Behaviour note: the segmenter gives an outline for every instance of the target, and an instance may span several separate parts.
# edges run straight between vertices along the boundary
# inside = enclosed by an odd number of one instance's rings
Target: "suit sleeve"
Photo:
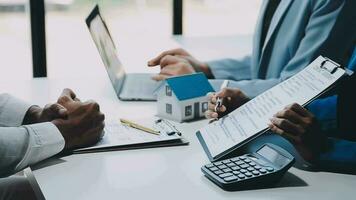
[[[337,107],[338,95],[333,95],[323,98],[317,99],[310,103],[306,108],[311,112],[312,112],[318,121],[322,131],[328,136],[333,137],[340,137],[340,135],[337,135],[341,132],[336,128],[338,128],[337,119]]]
[[[339,96],[337,104],[338,125],[338,129],[343,133],[343,138],[356,141],[356,125],[355,120],[356,106],[355,101],[356,103],[356,94],[355,96],[356,89],[355,84],[356,86],[356,75],[355,72],[352,76],[347,79],[340,85],[339,90]]]
[[[52,156],[60,152],[64,148],[65,142],[61,134],[55,125],[49,122],[23,126],[21,126],[25,114],[30,106],[22,101],[7,94],[2,94],[0,97],[0,121],[1,125],[0,130],[0,177],[8,176],[21,170],[28,166],[36,163]]]
[[[325,53],[328,51],[323,49],[329,38],[329,34],[320,34],[321,32],[326,33],[332,32],[333,28],[344,5],[344,1],[340,0],[335,1],[331,0],[326,1],[311,1],[313,4],[313,9],[308,23],[305,29],[305,34],[299,44],[296,52],[286,65],[281,73],[279,78],[265,79],[255,79],[239,81],[241,79],[247,78],[246,73],[241,73],[243,77],[239,77],[238,73],[248,65],[242,65],[242,63],[236,62],[235,67],[238,69],[234,69],[234,62],[230,61],[228,62],[232,65],[227,66],[227,63],[219,65],[215,64],[211,68],[214,76],[221,79],[229,79],[229,77],[225,77],[229,72],[230,74],[238,77],[234,79],[229,86],[239,88],[249,96],[252,98],[292,76],[304,68],[318,56],[322,53],[321,52]],[[226,70],[232,70],[228,72],[223,72]],[[337,49],[337,46],[333,47]]]
[[[330,147],[328,151],[320,155],[317,166],[320,170],[326,171],[343,172],[350,172],[355,171],[356,167],[356,142],[352,141],[339,139],[335,138],[329,138],[329,145]]]
[[[215,79],[227,79],[237,81],[249,79],[251,79],[251,60],[249,56],[241,60],[231,59],[224,59],[212,61],[207,62],[208,65]]]
[[[30,107],[31,105],[28,104],[23,101],[12,96],[8,94],[0,94],[0,127],[14,127],[22,125],[23,120],[26,113]]]

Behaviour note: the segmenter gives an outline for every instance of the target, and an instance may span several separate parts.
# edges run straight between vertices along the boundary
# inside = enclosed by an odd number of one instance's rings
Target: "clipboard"
[[[184,138],[182,133],[170,122],[167,120],[161,119],[157,119],[152,121],[151,125],[152,129],[155,129],[161,133],[158,135],[151,134],[144,131],[133,128],[122,124],[117,120],[106,122],[106,125],[104,129],[105,133],[102,139],[98,143],[93,146],[74,150],[73,153],[88,153],[110,151],[140,149],[162,147],[188,145],[189,141]]]
[[[336,83],[343,77],[352,75],[352,71],[343,68],[337,63],[326,57],[320,56],[304,69],[288,79],[273,87],[227,115],[199,130],[196,135],[210,161],[215,161],[227,158],[246,144],[268,131],[268,119],[279,110],[292,103],[298,103],[304,106],[307,105],[336,86]],[[258,112],[257,108],[261,108],[260,104],[273,100],[273,97],[268,98],[268,94],[273,94],[278,91],[282,91],[279,95],[283,96],[274,98],[281,98],[288,92],[283,85],[293,86],[294,83],[297,89],[302,89],[305,88],[308,83],[316,84],[320,81],[320,85],[311,85],[310,87],[318,86],[319,88],[310,89],[311,93],[308,93],[308,87],[305,91],[300,91],[287,95],[285,101],[274,105],[270,108],[270,113],[266,113],[261,118],[257,115],[249,114],[246,110]],[[250,127],[243,123],[260,123],[256,129],[252,128],[246,130],[242,127]],[[253,116],[257,117],[255,119],[249,118]],[[298,84],[303,85],[299,88],[298,88]],[[299,81],[305,79],[306,82]],[[242,115],[241,113],[247,113],[246,115]],[[235,138],[234,134],[239,135]],[[288,88],[293,90],[292,86]],[[255,120],[257,122],[249,122]],[[242,135],[247,132],[249,134]],[[257,100],[262,98],[262,101]],[[234,129],[230,127],[237,127]],[[226,128],[227,126],[231,128]]]

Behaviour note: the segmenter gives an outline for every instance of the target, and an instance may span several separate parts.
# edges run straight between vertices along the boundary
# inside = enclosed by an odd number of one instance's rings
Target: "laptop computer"
[[[98,4],[97,4],[90,14],[86,19],[86,23],[91,35],[94,42],[98,50],[107,72],[111,82],[117,95],[120,100],[129,101],[152,101],[156,100],[154,93],[154,91],[160,83],[150,78],[154,75],[153,74],[143,73],[126,73],[123,66],[118,57],[116,48],[107,26],[103,18],[100,13]]]

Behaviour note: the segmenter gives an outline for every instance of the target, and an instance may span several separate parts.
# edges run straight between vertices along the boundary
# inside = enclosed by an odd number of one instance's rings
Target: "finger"
[[[149,67],[156,66],[160,64],[162,58],[167,55],[171,55],[173,56],[177,54],[183,54],[186,52],[183,49],[179,48],[177,49],[173,49],[162,52],[161,54],[149,61],[148,60],[148,65]]]
[[[45,106],[42,113],[42,118],[44,119],[51,120],[60,118],[62,119],[66,119],[68,115],[67,109],[60,105],[61,104],[56,103],[54,104],[49,104],[45,105]]]
[[[215,112],[219,112],[222,113],[226,111],[226,107],[223,105],[219,107],[215,105],[217,104],[210,104],[209,102],[208,109]]]
[[[68,96],[72,98],[73,99],[77,98],[76,97],[76,95],[73,90],[69,89],[70,88],[65,88],[62,92],[62,94],[60,95],[67,96]]]
[[[212,96],[215,96],[215,93],[213,92],[208,92],[206,95],[209,101],[212,101],[210,100],[214,97]]]
[[[91,111],[97,112],[100,111],[100,106],[96,101],[92,100],[89,100],[84,103],[84,104],[88,105],[88,109]]]
[[[304,124],[303,117],[303,116],[299,115],[301,114],[295,112],[295,111],[286,108],[286,109],[283,110],[278,112],[274,115],[274,117],[279,118],[287,119],[296,124],[300,124],[300,125]]]
[[[180,58],[189,62],[194,62],[195,61],[193,57],[189,55],[174,55],[179,58]]]
[[[216,94],[213,92],[209,92],[208,94],[207,92],[208,102],[208,103],[213,105],[214,107],[216,103]]]
[[[218,118],[218,113],[217,113],[209,110],[205,112],[205,117],[208,119],[214,119]]]
[[[284,131],[273,124],[272,123],[268,124],[268,125],[271,131],[280,135],[283,135],[284,133]]]
[[[220,107],[218,107],[218,111],[222,113],[226,111],[228,109],[223,105]]]
[[[103,122],[103,124],[104,126],[102,131],[100,135],[100,138],[103,138],[105,135],[105,122]]]
[[[177,69],[181,66],[177,65],[179,64],[177,63],[173,64],[167,65],[165,67],[161,69],[160,74],[165,75],[171,76],[178,75],[177,73]]]
[[[102,113],[98,113],[93,119],[92,126],[93,124],[93,128],[94,128],[104,122],[105,118],[105,115]]]
[[[284,137],[290,141],[294,143],[296,143],[298,140],[299,139],[295,136],[291,134],[284,131],[278,127],[272,124],[270,124],[268,125],[271,131],[282,136],[283,137]]]
[[[208,110],[210,110],[214,111],[215,109],[216,104],[210,103],[208,103]]]
[[[97,143],[97,142],[101,140],[103,133],[102,133],[104,129],[105,125],[103,122],[102,124],[101,124],[95,128],[87,132],[85,133],[87,134],[83,134],[81,138],[83,142],[84,143],[80,144],[80,147],[84,147],[93,145]]]
[[[167,56],[164,56],[161,60],[159,64],[160,64],[161,68],[163,68],[168,65],[175,64],[182,61],[182,59],[175,56],[169,55],[165,55]]]
[[[286,109],[290,109],[299,114],[303,116],[304,117],[314,117],[313,114],[312,114],[306,109],[300,105],[296,103],[294,103],[292,104],[287,106]]]
[[[295,135],[300,135],[304,134],[305,131],[304,130],[301,126],[295,124],[286,119],[280,118],[275,118],[275,117],[270,120],[272,124],[283,130],[285,132]]]
[[[170,77],[169,75],[157,74],[159,75],[156,75],[152,76],[152,79],[156,81],[161,81],[166,79]]]
[[[215,105],[217,101],[217,96],[218,95],[214,94],[211,99],[210,102]]]
[[[70,102],[74,101],[74,100],[76,97],[75,93],[70,89],[66,88],[62,91],[62,92],[60,96],[57,101],[57,103],[61,104],[62,105],[67,103]]]
[[[68,114],[68,113],[67,109],[63,106],[57,103],[53,104],[52,104],[49,109],[51,114],[52,114],[54,118],[67,118]]]

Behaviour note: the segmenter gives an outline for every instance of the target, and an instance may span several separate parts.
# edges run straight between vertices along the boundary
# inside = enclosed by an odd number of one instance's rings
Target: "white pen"
[[[217,99],[216,105],[214,110],[215,110],[216,113],[217,111],[217,109],[221,107],[223,102],[223,99],[219,97]],[[229,83],[229,80],[224,80],[224,81],[221,86],[220,89],[220,91],[227,87]]]

